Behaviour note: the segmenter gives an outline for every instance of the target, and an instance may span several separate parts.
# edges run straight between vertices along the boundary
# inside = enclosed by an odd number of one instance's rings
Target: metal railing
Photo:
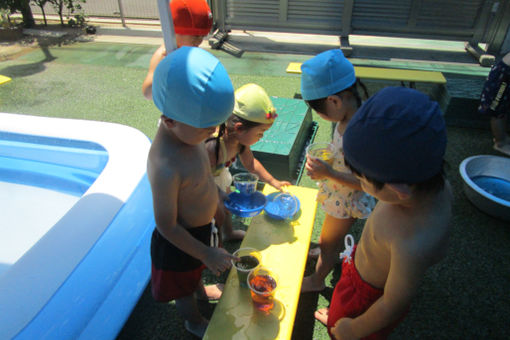
[[[350,34],[363,34],[425,38],[436,38],[450,40],[466,40],[474,44],[481,42],[487,43],[489,52],[498,52],[510,29],[510,0],[483,0],[469,1],[445,0],[440,2],[431,0],[410,0],[398,2],[380,0],[207,0],[212,10],[215,24],[222,32],[231,29],[274,31],[336,35],[346,38]],[[82,6],[85,14],[89,16],[117,18],[125,25],[125,19],[159,19],[157,0],[87,0]],[[55,10],[48,4],[45,8],[46,15],[56,14]],[[31,3],[32,13],[41,14],[41,9]]]

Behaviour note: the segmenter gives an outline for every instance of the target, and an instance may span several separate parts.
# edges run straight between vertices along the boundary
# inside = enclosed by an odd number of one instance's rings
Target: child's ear
[[[336,106],[342,102],[342,98],[335,94],[336,95],[331,95],[327,97],[327,100],[331,102]]]
[[[335,95],[331,95],[326,98],[338,109],[344,105],[345,105],[345,102],[349,103],[352,97],[352,94],[348,91],[345,92],[341,95],[343,96]]]
[[[175,120],[174,120],[163,115],[161,115],[160,119],[162,124],[164,124],[169,128],[175,127]]]
[[[237,132],[241,132],[243,129],[243,124],[240,122],[236,122],[234,125],[234,131]]]
[[[386,183],[385,186],[386,186],[395,193],[396,193],[399,198],[403,200],[408,199],[411,195],[412,191],[410,186],[406,184],[396,183]]]

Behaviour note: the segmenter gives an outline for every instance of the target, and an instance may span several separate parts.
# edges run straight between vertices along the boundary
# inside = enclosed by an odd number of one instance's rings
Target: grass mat
[[[508,295],[510,248],[510,230],[507,223],[491,217],[479,211],[467,200],[462,191],[462,183],[457,169],[462,159],[475,154],[493,154],[490,132],[486,130],[468,129],[449,127],[446,160],[449,165],[447,172],[453,187],[455,198],[453,211],[451,244],[446,259],[428,271],[408,316],[392,335],[390,339],[436,339],[465,338],[510,339],[510,315],[510,301]],[[135,127],[151,138],[154,136],[159,113],[152,102],[145,100],[141,93],[141,86],[150,57],[155,48],[137,45],[117,44],[78,43],[72,45],[34,51],[16,59],[0,63],[0,74],[14,78],[11,82],[0,86],[0,111],[44,116],[86,119],[113,122]],[[284,74],[287,59],[247,53],[239,60],[223,53],[215,52],[224,63],[236,88],[248,82],[259,83],[270,95],[292,98],[299,89],[300,77]],[[194,339],[185,330],[173,303],[161,304],[153,302],[148,286],[119,336],[118,339],[155,339],[172,337],[178,339]],[[338,266],[326,279],[327,289],[319,294],[302,294],[293,339],[328,339],[324,326],[314,321],[313,312],[318,308],[328,306],[332,290],[340,274]],[[319,124],[316,140],[329,141],[331,134],[331,124],[314,115]],[[312,240],[317,243],[324,213],[318,208]],[[363,222],[359,220],[352,229],[357,240],[362,229]],[[314,181],[303,175],[300,186],[315,187]],[[206,316],[212,313],[214,304],[200,305]],[[240,244],[234,242],[225,244],[229,251],[235,250]],[[316,263],[309,261],[306,271],[311,274]],[[247,221],[235,220],[241,228],[245,228]],[[207,282],[217,282],[217,278],[207,275]],[[378,89],[372,86],[371,93]]]

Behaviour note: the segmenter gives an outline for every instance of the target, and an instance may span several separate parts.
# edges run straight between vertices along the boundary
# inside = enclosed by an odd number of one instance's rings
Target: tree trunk
[[[47,20],[45,15],[44,6],[39,6],[41,9],[41,13],[42,11],[44,21],[44,25],[47,26]]]
[[[64,26],[63,15],[63,1],[62,0],[59,4],[59,6],[58,13],[60,18],[61,26]]]
[[[30,28],[35,26],[35,22],[31,9],[29,5],[29,0],[21,0],[20,3],[20,11],[22,15],[23,21],[25,27]]]

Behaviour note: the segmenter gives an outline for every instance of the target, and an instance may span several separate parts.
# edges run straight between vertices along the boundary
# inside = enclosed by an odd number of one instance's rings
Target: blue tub
[[[114,339],[131,313],[150,278],[150,237],[155,224],[153,214],[151,190],[146,175],[146,160],[151,141],[138,130],[122,125],[99,122],[40,117],[0,113],[0,206],[3,211],[0,218],[0,339]]]

